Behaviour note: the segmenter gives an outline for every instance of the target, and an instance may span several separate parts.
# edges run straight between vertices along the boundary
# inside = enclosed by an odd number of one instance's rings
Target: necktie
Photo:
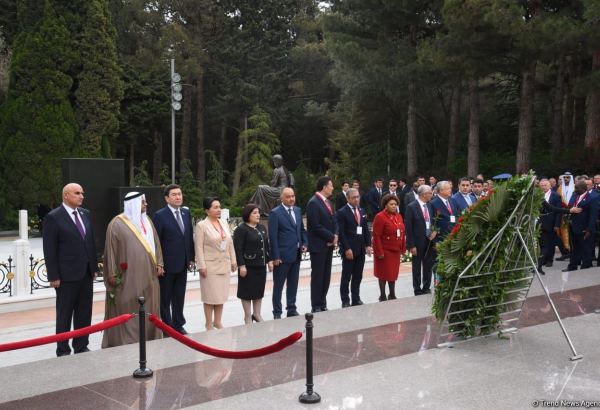
[[[178,210],[175,211],[176,219],[176,220],[182,233],[184,233],[185,229],[184,230],[184,225],[180,215],[180,211]]]
[[[287,209],[290,216],[290,217],[294,223],[295,225],[296,223],[296,222],[291,208],[289,208]]]
[[[450,215],[452,215],[453,214],[452,209],[448,201],[446,200],[444,200],[446,206]]]
[[[427,209],[427,205],[425,203],[423,206],[423,214],[425,221],[429,221],[430,217],[429,219],[429,214]]]
[[[82,238],[85,238],[85,231],[81,222],[77,211],[73,211],[72,214],[74,215],[75,221],[76,226]]]
[[[472,203],[471,199],[469,195],[463,195],[468,206],[470,206]]]
[[[360,225],[360,216],[358,212],[358,209],[353,207],[352,209],[354,214],[355,219],[357,223],[357,225]]]

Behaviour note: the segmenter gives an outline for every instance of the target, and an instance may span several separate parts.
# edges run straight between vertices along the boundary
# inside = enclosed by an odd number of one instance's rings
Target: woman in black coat
[[[257,204],[247,204],[242,211],[242,216],[244,223],[239,225],[234,231],[233,239],[238,267],[238,282],[237,297],[241,299],[244,312],[244,320],[247,325],[253,320],[258,322],[263,321],[261,314],[261,306],[265,288],[267,271],[271,272],[273,268],[269,252],[270,247],[266,230],[264,226],[260,224],[260,212]]]

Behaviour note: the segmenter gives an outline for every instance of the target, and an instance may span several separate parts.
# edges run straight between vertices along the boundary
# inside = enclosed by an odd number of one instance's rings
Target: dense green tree
[[[118,133],[119,123],[119,109],[121,100],[123,96],[123,86],[120,69],[118,63],[114,29],[106,0],[89,0],[83,3],[85,8],[83,14],[84,24],[77,43],[80,54],[81,71],[77,75],[77,88],[74,94],[76,111],[80,132],[81,149],[80,153],[85,156],[96,157],[111,157],[111,147]]]
[[[15,40],[15,45],[11,68],[11,78],[7,101],[2,107],[0,115],[0,147],[3,166],[2,173],[4,186],[12,187],[4,220],[12,221],[16,219],[16,208],[32,209],[34,205],[40,203],[51,204],[58,200],[61,185],[60,160],[70,155],[76,137],[77,127],[75,117],[69,100],[69,96],[73,81],[66,73],[74,60],[70,47],[70,34],[66,27],[64,19],[57,15],[50,0],[46,0],[39,24],[20,33]]]

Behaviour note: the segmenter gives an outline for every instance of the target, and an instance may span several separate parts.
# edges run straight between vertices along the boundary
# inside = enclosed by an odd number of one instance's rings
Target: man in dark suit
[[[336,200],[335,202],[336,206],[336,210],[338,210],[345,206],[347,203],[347,193],[350,186],[348,182],[344,181],[342,184],[342,189],[340,193],[336,196]]]
[[[467,208],[478,201],[475,195],[471,193],[471,183],[469,178],[465,177],[460,179],[459,186],[459,191],[455,194],[452,197],[459,208],[461,213]]]
[[[333,206],[328,199],[333,191],[333,184],[330,177],[325,176],[318,178],[315,195],[309,200],[306,208],[307,216],[308,249],[310,253],[311,263],[311,298],[312,312],[328,311],[326,297],[330,282],[333,249],[338,245],[338,231],[336,219],[333,212]]]
[[[423,185],[418,188],[418,195],[417,199],[409,204],[406,209],[405,223],[407,239],[407,247],[412,255],[412,264],[413,286],[415,296],[424,294],[431,293],[430,287],[431,283],[432,269],[436,256],[433,242],[436,238],[437,232],[432,230],[433,216],[433,212],[430,205],[428,204],[432,197],[432,189],[427,185]]]
[[[433,218],[432,225],[436,226],[438,232],[434,242],[437,243],[443,241],[450,232],[456,223],[460,214],[460,211],[454,200],[451,197],[451,184],[447,181],[441,181],[436,184],[438,195],[429,202],[432,210],[432,216]]]
[[[360,285],[362,278],[365,259],[365,254],[371,256],[372,252],[371,243],[371,237],[368,226],[365,212],[359,205],[360,196],[357,190],[351,188],[348,191],[348,204],[344,207],[338,210],[336,214],[339,232],[339,238],[340,252],[342,260],[342,271],[340,287],[340,294],[342,302],[342,307],[349,307],[351,302],[353,306],[364,304],[360,298]],[[349,284],[351,288],[352,301],[350,301],[349,292]]]
[[[389,194],[399,198],[400,194],[400,193],[397,180],[393,179],[390,179],[388,183],[388,189],[386,189],[383,193],[383,195]]]
[[[160,241],[164,262],[164,274],[159,279],[161,298],[160,303],[161,319],[182,334],[188,334],[184,327],[186,321],[183,313],[186,289],[188,268],[194,263],[194,253],[193,230],[191,215],[189,210],[182,207],[183,201],[183,194],[179,185],[172,184],[165,187],[164,194],[167,205],[159,210],[154,214],[153,221]]]
[[[574,192],[569,203],[569,207],[581,208],[582,212],[571,216],[570,230],[572,245],[570,261],[568,267],[562,271],[570,271],[577,270],[580,264],[582,269],[586,269],[592,267],[593,250],[593,240],[596,228],[596,220],[598,213],[598,206],[599,198],[588,192],[585,180],[578,180],[575,184]]]
[[[540,240],[541,254],[538,263],[538,270],[541,274],[545,274],[542,268],[543,265],[552,266],[554,258],[556,238],[559,231],[562,218],[562,214],[553,210],[544,205],[540,218],[541,234]],[[560,197],[556,192],[552,191],[549,179],[543,178],[538,183],[544,194],[544,202],[554,207],[561,207],[562,202]]]
[[[371,215],[374,217],[377,213],[381,211],[381,199],[383,195],[383,179],[377,178],[374,182],[373,186],[366,195],[366,199],[370,209]]]
[[[282,305],[281,301],[284,284],[286,285],[286,308],[288,317],[299,315],[296,306],[296,299],[302,253],[307,251],[307,237],[303,222],[300,208],[295,205],[295,194],[293,188],[284,188],[281,193],[281,204],[269,212],[268,231],[270,246],[270,254],[274,264],[273,279],[273,291],[272,298],[274,319],[281,319]]]
[[[82,186],[71,182],[63,188],[63,201],[62,205],[49,212],[44,219],[43,238],[43,250],[48,279],[51,287],[55,288],[56,294],[56,334],[71,331],[71,321],[75,330],[91,325],[93,294],[93,281],[98,272],[98,261],[95,246],[93,230],[89,212],[81,207],[84,197]],[[89,351],[88,346],[89,341],[88,336],[73,339],[72,345],[75,354]],[[69,355],[71,351],[68,341],[57,342],[56,355],[61,356]]]

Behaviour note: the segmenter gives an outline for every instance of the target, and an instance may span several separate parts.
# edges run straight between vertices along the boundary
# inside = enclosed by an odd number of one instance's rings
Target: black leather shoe
[[[281,319],[281,314],[274,314],[274,319]]]
[[[188,333],[185,329],[186,328],[181,327],[183,328],[181,328],[177,330],[180,334],[185,335],[189,334]]]
[[[395,293],[394,295],[390,294],[387,299],[390,300],[395,300],[396,298]]]
[[[78,351],[74,351],[74,354],[85,353],[85,352],[89,352],[90,350],[90,349],[86,347],[83,349]]]
[[[359,306],[364,304],[364,302],[363,301],[359,299],[359,300],[352,303],[352,306]]]
[[[71,354],[70,350],[69,352],[57,352],[57,357],[69,356]]]
[[[317,313],[322,312],[322,309],[319,307],[315,307],[311,309],[312,314],[313,313]]]
[[[296,311],[291,311],[287,313],[287,317],[290,317],[299,316],[299,313]]]
[[[540,268],[538,268],[538,272],[542,275],[545,275],[545,272]]]
[[[551,267],[553,266],[553,262],[551,261],[544,264],[546,265],[543,266],[547,267]]]
[[[324,311],[322,312],[327,311],[328,311],[328,308],[326,306],[322,306],[324,307],[321,307],[321,311]]]
[[[566,269],[563,269],[560,271],[565,272],[569,272],[577,269],[564,268]]]
[[[384,295],[379,297],[379,301],[382,302],[387,301],[387,297]]]
[[[423,293],[423,291],[421,290],[414,290],[414,294],[415,296],[422,295]]]
[[[431,289],[424,289],[421,294],[430,294],[432,293]]]
[[[568,255],[563,255],[555,259],[557,261],[564,261],[569,259],[570,257],[570,255],[566,254]]]
[[[343,302],[342,304],[342,308],[347,308],[351,306],[349,302]]]

